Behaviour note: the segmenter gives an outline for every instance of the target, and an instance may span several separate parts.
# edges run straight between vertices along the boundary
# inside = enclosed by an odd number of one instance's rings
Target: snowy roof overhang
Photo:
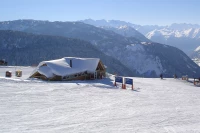
[[[45,61],[41,62],[33,72],[33,75],[36,72],[38,72],[43,75],[44,75],[48,78],[50,78],[54,76],[54,75],[61,76],[66,76],[78,73],[81,73],[87,71],[88,73],[92,73],[95,72],[96,69],[100,60],[99,58],[85,58],[69,57],[65,57],[60,59],[55,60]],[[70,66],[70,61],[71,59],[72,67],[70,67]]]

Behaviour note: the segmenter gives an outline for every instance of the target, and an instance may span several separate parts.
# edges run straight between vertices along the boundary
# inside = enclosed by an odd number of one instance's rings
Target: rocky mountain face
[[[159,73],[164,73],[164,76],[171,77],[175,73],[179,75],[187,74],[192,77],[199,74],[199,67],[185,54],[177,48],[157,43],[150,42],[138,38],[134,36],[130,37],[126,37],[109,30],[102,29],[91,25],[80,22],[50,22],[46,21],[24,20],[20,20],[16,21],[9,21],[0,23],[0,29],[5,29],[22,31],[31,33],[57,36],[61,36],[66,37],[75,38],[83,40],[90,42],[93,46],[97,47],[101,52],[118,60],[130,70],[134,73],[135,76],[140,75],[147,77],[158,77]]]
[[[135,69],[140,73],[145,75],[145,77],[155,77],[161,73],[162,73],[167,77],[171,77],[175,72],[179,77],[182,75],[186,75],[186,74],[192,77],[199,74],[199,68],[185,53],[174,47],[168,46],[169,45],[164,45],[157,43],[143,43],[139,44],[131,44],[126,46],[123,50],[124,52],[125,50],[126,55],[121,55],[121,60],[125,59],[130,61],[131,63],[132,64],[127,63],[126,65],[130,68],[131,67]],[[118,50],[115,51],[119,51],[119,48]],[[195,71],[190,71],[193,70]]]
[[[27,33],[16,31],[8,31],[0,30],[0,57],[8,62],[8,65],[25,65],[29,66],[36,65],[40,62],[45,60],[49,60],[56,59],[64,57],[79,57],[96,58],[100,58],[102,61],[107,67],[107,71],[111,73],[117,73],[121,75],[135,75],[134,72],[129,69],[120,62],[112,57],[106,55],[100,51],[94,46],[88,42],[82,40],[63,37],[56,36],[38,35]]]

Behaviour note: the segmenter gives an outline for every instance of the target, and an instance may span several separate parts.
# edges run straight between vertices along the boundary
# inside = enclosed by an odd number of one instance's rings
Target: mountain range
[[[9,30],[20,31],[41,35],[59,36],[63,37],[80,39],[85,41],[106,55],[115,59],[121,62],[119,65],[123,64],[131,73],[127,75],[135,75],[133,76],[141,75],[145,77],[158,77],[159,74],[162,73],[167,77],[171,77],[175,73],[179,76],[186,74],[190,76],[199,75],[199,67],[183,52],[177,48],[171,46],[158,43],[151,41],[145,37],[140,33],[133,28],[129,28],[136,34],[130,37],[127,32],[126,36],[122,33],[111,30],[108,28],[98,27],[88,24],[81,22],[58,22],[60,21],[52,22],[47,21],[27,20],[17,20],[15,21],[8,21],[0,22],[0,30]],[[51,46],[47,52],[49,55],[59,55],[59,52],[52,54],[55,52],[54,47],[56,47],[58,39],[56,41],[52,41]],[[46,44],[45,46],[48,47],[47,43],[51,42],[48,38],[42,43],[39,44],[44,47],[42,44]],[[38,45],[30,49],[36,49],[40,48]],[[81,40],[79,44],[81,46]],[[6,43],[2,43],[3,46]],[[101,58],[106,58],[105,56]],[[44,49],[43,52],[46,52]],[[51,57],[55,58],[56,56]],[[77,44],[77,48],[79,48]],[[112,61],[112,59],[108,61]],[[30,45],[36,45],[35,44]],[[36,56],[36,55],[31,58]]]
[[[113,20],[105,21],[107,20],[97,20],[88,19],[84,20],[80,20],[82,22],[93,25],[99,27],[108,27],[113,28],[118,31],[118,34],[120,30],[121,32],[125,31],[127,32],[122,34],[126,35],[131,36],[134,36],[133,29],[141,33],[147,38],[152,41],[173,46],[178,48],[185,52],[186,54],[191,55],[196,48],[200,45],[200,25],[194,24],[187,24],[183,23],[181,24],[177,24],[175,23],[168,26],[148,25],[138,25],[123,21]]]

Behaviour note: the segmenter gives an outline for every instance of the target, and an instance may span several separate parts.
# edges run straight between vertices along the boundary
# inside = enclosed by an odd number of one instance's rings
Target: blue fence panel
[[[130,84],[133,85],[133,79],[125,78],[125,82],[126,84]]]
[[[123,83],[123,77],[115,77],[115,82]]]

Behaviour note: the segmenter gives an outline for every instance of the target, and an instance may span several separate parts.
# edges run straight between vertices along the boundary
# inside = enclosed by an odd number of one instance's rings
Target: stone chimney
[[[72,69],[72,60],[70,58],[70,66]]]

